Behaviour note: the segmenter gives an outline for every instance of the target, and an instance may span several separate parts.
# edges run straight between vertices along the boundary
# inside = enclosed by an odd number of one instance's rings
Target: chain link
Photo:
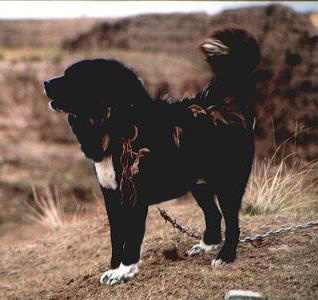
[[[247,237],[238,241],[241,243],[245,243],[258,241],[262,241],[268,237],[280,235],[305,229],[312,228],[310,227],[318,226],[318,219],[317,221],[313,221],[303,224],[297,225],[293,225],[286,228],[282,228],[277,230],[273,230],[269,231],[264,234],[251,237]],[[171,223],[173,227],[177,229],[181,232],[189,236],[198,240],[202,240],[202,234],[201,234],[197,231],[194,229],[189,228],[185,228],[178,224],[177,221],[169,216],[166,211],[160,208],[156,208],[159,210],[160,214],[166,221]]]

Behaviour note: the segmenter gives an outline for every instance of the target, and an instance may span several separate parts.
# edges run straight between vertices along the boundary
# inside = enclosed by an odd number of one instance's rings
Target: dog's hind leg
[[[218,193],[217,191],[217,195],[224,219],[226,228],[225,233],[225,241],[223,246],[216,258],[212,261],[211,266],[218,266],[227,263],[233,262],[236,258],[236,251],[239,240],[240,233],[239,224],[239,213],[241,202],[244,192],[238,190],[229,186],[228,186]]]
[[[216,249],[218,245],[222,240],[221,231],[221,222],[222,216],[215,202],[215,193],[213,187],[208,184],[196,184],[192,189],[193,195],[199,205],[202,209],[205,217],[206,228],[204,232],[203,237],[199,244],[194,245],[187,253],[190,256],[201,254]]]

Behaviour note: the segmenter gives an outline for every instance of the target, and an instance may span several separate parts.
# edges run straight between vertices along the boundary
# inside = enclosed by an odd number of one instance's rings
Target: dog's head
[[[208,63],[209,63],[216,75],[221,74],[232,74],[235,76],[248,74],[252,72],[260,61],[260,50],[257,42],[253,36],[243,29],[233,28],[228,28],[222,30],[216,31],[207,38],[204,41],[200,46],[201,49],[205,55]]]
[[[141,82],[133,71],[116,60],[106,59],[95,59],[93,60],[86,60],[80,61],[68,67],[63,76],[53,78],[44,82],[45,91],[50,100],[50,107],[55,111],[59,111],[69,113],[73,115],[95,120],[99,119],[109,112],[109,109],[117,109],[131,105],[139,101],[141,102],[149,97]]]
[[[80,61],[68,67],[63,76],[53,78],[44,82],[45,91],[47,95],[51,100],[49,106],[55,111],[68,113],[68,122],[81,145],[81,149],[87,157],[97,162],[101,161],[109,147],[109,140],[110,128],[115,128],[114,124],[110,125],[110,123],[115,123],[119,120],[124,119],[123,115],[128,112],[134,106],[152,100],[144,88],[142,83],[134,72],[116,60],[107,59],[81,60]],[[120,132],[121,128],[118,125],[117,134],[124,136],[125,134],[129,135],[131,132]]]

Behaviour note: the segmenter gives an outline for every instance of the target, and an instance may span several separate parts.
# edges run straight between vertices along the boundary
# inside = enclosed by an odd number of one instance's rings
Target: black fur
[[[141,82],[133,71],[117,61],[108,59],[83,60],[67,68],[64,76],[46,81],[45,88],[48,96],[53,100],[51,107],[69,113],[69,123],[87,157],[99,163],[106,155],[112,155],[117,184],[122,180],[122,170],[121,157],[123,149],[123,142],[134,135],[134,126],[138,127],[138,136],[132,145],[135,151],[147,147],[151,152],[139,160],[139,172],[134,178],[134,184],[137,191],[137,202],[132,206],[119,189],[113,190],[102,188],[110,224],[112,247],[111,268],[117,268],[121,262],[126,265],[138,262],[140,257],[140,250],[145,230],[145,222],[149,205],[180,197],[190,190],[205,214],[206,229],[204,235],[204,242],[208,245],[220,243],[222,239],[221,230],[221,220],[223,215],[226,226],[224,246],[216,257],[226,262],[234,262],[239,236],[238,215],[242,199],[251,169],[254,153],[254,140],[252,126],[253,113],[249,104],[252,88],[250,75],[260,58],[256,42],[246,32],[231,30],[212,35],[220,40],[232,50],[228,55],[213,58],[207,56],[207,60],[214,72],[214,78],[209,86],[193,98],[170,104],[164,101],[155,101],[148,95]],[[221,123],[215,126],[208,115],[201,114],[195,117],[189,106],[196,103],[205,108],[212,105],[222,106],[227,96],[234,96],[238,106],[246,121],[246,127]],[[174,139],[176,126],[183,129],[178,142]],[[102,147],[104,135],[109,136],[109,143]],[[197,179],[204,179],[206,183],[197,184]],[[222,213],[217,208],[215,196],[218,200]],[[110,111],[110,116],[105,118],[105,111]]]

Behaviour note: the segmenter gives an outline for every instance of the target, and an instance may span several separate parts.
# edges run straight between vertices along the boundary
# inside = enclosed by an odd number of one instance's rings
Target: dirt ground
[[[237,262],[218,268],[213,268],[209,265],[214,254],[205,254],[199,257],[188,257],[184,254],[196,241],[183,235],[174,229],[161,218],[156,208],[152,207],[148,215],[147,231],[143,247],[143,261],[138,276],[125,284],[114,286],[99,285],[99,277],[107,269],[110,255],[109,227],[103,216],[78,222],[52,234],[48,234],[38,240],[26,242],[22,245],[0,249],[0,299],[153,299],[222,299],[229,290],[236,289],[251,290],[261,292],[273,299],[318,299],[318,260],[317,253],[318,236],[316,227],[281,236],[269,238],[260,243],[239,244]],[[271,217],[241,217],[242,237],[253,235],[292,224],[308,222],[310,219],[276,215]],[[203,226],[201,212],[192,199],[173,201],[160,205],[176,218],[180,224],[201,230]]]

